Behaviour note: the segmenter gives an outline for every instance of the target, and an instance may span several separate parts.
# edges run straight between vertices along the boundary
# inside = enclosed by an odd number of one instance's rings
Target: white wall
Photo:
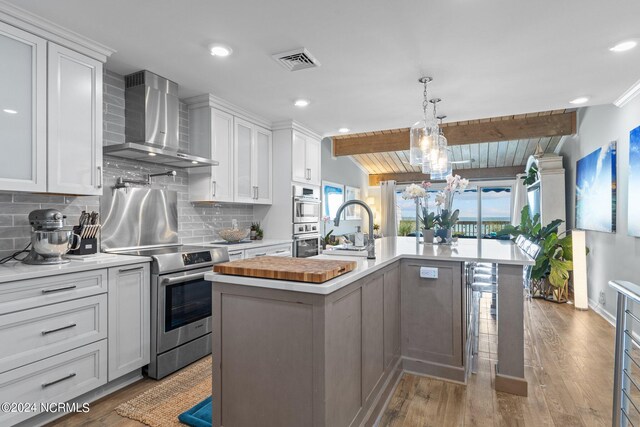
[[[323,180],[353,187],[359,187],[361,190],[361,199],[366,202],[368,195],[368,175],[361,169],[348,157],[333,157],[332,152],[332,143],[330,138],[324,138],[321,143],[321,176]],[[363,232],[368,232],[368,220],[366,212],[361,213],[362,221],[352,220],[342,220],[339,227],[335,227],[331,221],[327,226],[327,231],[334,229],[334,235],[340,235],[355,232],[357,225],[363,225]],[[321,234],[325,234],[324,229]]]
[[[607,105],[583,108],[578,113],[578,134],[566,141],[559,152],[564,156],[564,167],[567,172],[566,178],[567,210],[567,228],[573,228],[575,219],[575,184],[576,162],[599,147],[615,140],[617,144],[617,230],[615,234],[590,231],[586,232],[587,245],[591,251],[587,258],[588,270],[588,287],[590,303],[597,310],[602,309],[605,316],[611,318],[615,315],[616,305],[616,293],[607,286],[608,280],[619,279],[640,283],[640,238],[635,238],[627,235],[628,177],[629,153],[629,132],[640,124],[640,96],[622,108]],[[604,305],[598,303],[601,292],[604,292]],[[640,189],[634,189],[634,197],[640,197]]]

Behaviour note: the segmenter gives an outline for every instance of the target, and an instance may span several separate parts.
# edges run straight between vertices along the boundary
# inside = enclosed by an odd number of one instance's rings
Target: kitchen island
[[[371,425],[376,421],[402,372],[406,371],[465,383],[470,369],[469,315],[470,292],[465,279],[465,262],[498,263],[498,362],[494,384],[497,390],[527,395],[524,364],[522,268],[534,262],[510,241],[482,240],[462,240],[455,246],[417,245],[414,238],[393,237],[376,240],[376,260],[353,257],[318,256],[317,259],[348,259],[358,262],[355,270],[321,284],[313,284],[208,273],[205,278],[213,282],[213,426],[240,426],[330,426]]]

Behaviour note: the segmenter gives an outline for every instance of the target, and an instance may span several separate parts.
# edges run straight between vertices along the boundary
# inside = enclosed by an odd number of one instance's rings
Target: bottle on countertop
[[[362,231],[360,226],[356,226],[356,232],[354,238],[354,246],[359,247],[363,247],[365,246],[364,235]]]

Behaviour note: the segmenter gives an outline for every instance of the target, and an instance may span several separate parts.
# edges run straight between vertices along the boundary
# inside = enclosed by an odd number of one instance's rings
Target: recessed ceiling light
[[[582,104],[586,103],[589,99],[588,97],[578,97],[578,98],[571,100],[570,103],[575,105]]]
[[[294,104],[295,106],[300,107],[304,107],[308,106],[310,102],[307,100],[303,99],[299,99],[294,102]]]
[[[149,152],[148,155],[154,157],[152,156],[156,156],[156,153]]]
[[[211,56],[225,57],[229,56],[232,52],[232,50],[229,46],[221,44],[213,44],[209,46]]]
[[[338,129],[339,134],[340,133],[346,133],[350,131],[350,129],[345,127]]]
[[[615,52],[624,52],[632,49],[636,47],[638,42],[631,40],[627,41],[625,41],[617,44],[609,49],[610,51]]]
[[[198,161],[193,160],[192,163],[193,164],[198,164]]]
[[[8,114],[17,114],[17,111],[16,110],[8,109],[3,109],[3,113],[4,112]]]

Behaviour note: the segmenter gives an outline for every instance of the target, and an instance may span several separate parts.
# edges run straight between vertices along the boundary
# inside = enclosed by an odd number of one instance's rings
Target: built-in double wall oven
[[[293,224],[310,223],[317,223],[320,221],[321,213],[321,204],[319,194],[319,190],[313,187],[293,186]]]
[[[320,254],[320,245],[319,224],[321,216],[321,205],[319,189],[315,187],[308,187],[293,185],[293,213],[292,217],[293,229],[293,256],[302,258],[314,256]]]

